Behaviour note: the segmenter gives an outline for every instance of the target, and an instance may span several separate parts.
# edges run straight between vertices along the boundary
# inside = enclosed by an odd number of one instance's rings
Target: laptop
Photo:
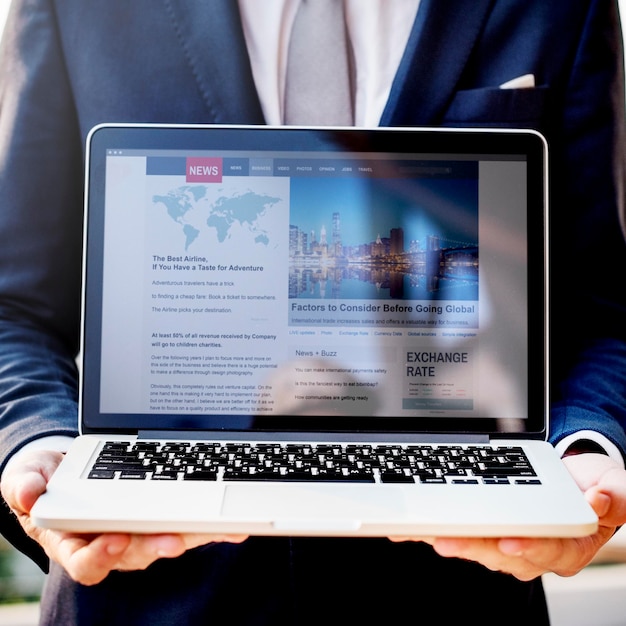
[[[594,533],[598,520],[546,439],[548,433],[547,272],[547,146],[540,133],[521,130],[394,128],[326,128],[105,124],[92,129],[87,142],[81,375],[79,413],[80,433],[31,513],[36,525],[79,532],[190,532],[306,536],[581,536]]]

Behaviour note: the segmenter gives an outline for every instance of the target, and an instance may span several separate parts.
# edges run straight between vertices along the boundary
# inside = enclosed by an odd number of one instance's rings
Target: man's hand
[[[577,573],[591,561],[598,551],[613,535],[619,526],[626,523],[626,472],[614,461],[603,454],[580,454],[562,459],[599,518],[599,529],[594,535],[580,538],[545,538],[393,538],[397,541],[410,539],[421,540],[431,544],[437,553],[445,557],[456,557],[479,562],[491,570],[509,573],[521,580],[531,580],[547,572],[553,572],[562,576],[571,576]]]
[[[17,516],[26,533],[43,547],[49,557],[61,565],[75,581],[85,585],[100,583],[112,570],[137,570],[144,569],[157,559],[176,557],[191,548],[213,542],[225,541],[235,543],[243,542],[247,536],[224,536],[193,534],[183,535],[171,534],[149,535],[119,534],[74,534],[38,528],[30,520],[30,511],[37,498],[45,491],[48,480],[62,459],[62,453],[47,451],[34,451],[15,458],[3,473],[0,488],[4,499]]]

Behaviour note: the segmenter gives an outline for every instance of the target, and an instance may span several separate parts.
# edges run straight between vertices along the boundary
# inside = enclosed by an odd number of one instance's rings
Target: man
[[[539,577],[545,570],[571,575],[583,567],[626,518],[626,477],[624,470],[626,407],[626,293],[619,275],[626,264],[626,250],[620,226],[624,184],[623,81],[617,7],[610,0],[570,0],[567,4],[542,0],[420,0],[351,0],[345,3],[355,62],[355,124],[533,127],[545,133],[551,146],[553,315],[552,442],[569,455],[565,461],[600,516],[602,526],[595,536],[579,540],[492,540],[430,539],[423,541],[114,535],[72,536],[33,528],[27,513],[60,459],[66,438],[76,435],[76,367],[82,209],[81,194],[83,147],[87,131],[98,122],[282,123],[286,45],[298,2],[214,0],[210,3],[190,0],[13,0],[1,56],[0,143],[0,374],[0,459],[2,495],[18,517],[4,509],[1,530],[16,546],[47,567],[42,547],[53,562],[42,600],[43,624],[148,624],[220,622],[248,624],[343,623],[435,620],[451,624],[466,618],[500,624],[547,624],[547,614]],[[528,75],[518,89],[499,86]]]

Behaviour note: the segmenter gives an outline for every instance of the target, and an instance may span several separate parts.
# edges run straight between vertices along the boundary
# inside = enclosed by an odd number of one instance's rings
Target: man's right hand
[[[78,534],[40,528],[34,525],[30,517],[30,512],[37,498],[45,492],[47,483],[63,458],[61,453],[54,451],[33,451],[22,454],[13,459],[2,474],[0,489],[5,500],[18,518],[25,532],[42,546],[49,557],[61,565],[75,581],[85,585],[92,585],[100,582],[113,570],[143,570],[158,559],[177,557],[189,549],[212,542],[223,542],[240,543],[247,539],[245,535],[175,534],[126,534],[120,533],[98,534]]]

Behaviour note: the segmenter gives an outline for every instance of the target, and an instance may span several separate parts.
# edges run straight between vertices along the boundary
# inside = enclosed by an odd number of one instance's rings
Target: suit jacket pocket
[[[540,129],[544,124],[547,113],[547,98],[549,90],[546,86],[535,88],[513,89],[487,88],[467,90],[457,92],[450,105],[445,113],[442,121],[443,125],[456,126],[524,127]]]

